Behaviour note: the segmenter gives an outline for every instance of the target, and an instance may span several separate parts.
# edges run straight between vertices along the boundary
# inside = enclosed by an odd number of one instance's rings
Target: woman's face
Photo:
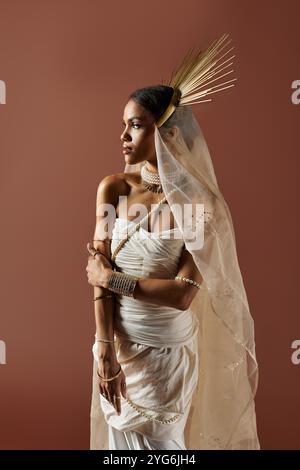
[[[132,150],[124,154],[125,163],[132,164],[140,163],[146,160],[150,162],[156,162],[155,141],[154,143],[155,122],[154,117],[143,107],[133,100],[129,100],[124,109],[123,122],[124,130],[120,138],[123,146],[125,146]]]

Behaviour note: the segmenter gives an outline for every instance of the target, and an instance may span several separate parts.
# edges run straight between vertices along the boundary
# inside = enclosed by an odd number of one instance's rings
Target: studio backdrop
[[[255,338],[259,375],[256,408],[258,433],[262,449],[300,449],[300,388],[299,249],[298,201],[299,197],[300,52],[299,29],[300,4],[297,0],[277,1],[200,0],[139,2],[64,0],[0,0],[0,194],[1,216],[0,244],[1,264],[0,357],[0,449],[89,449],[94,329],[93,291],[86,278],[87,242],[92,241],[95,225],[96,194],[99,183],[105,176],[125,171],[121,143],[123,110],[129,95],[135,89],[160,83],[162,77],[167,77],[190,47],[205,47],[224,33],[229,33],[234,46],[236,86],[193,110],[207,141],[220,188],[231,210],[242,276],[255,326]]]

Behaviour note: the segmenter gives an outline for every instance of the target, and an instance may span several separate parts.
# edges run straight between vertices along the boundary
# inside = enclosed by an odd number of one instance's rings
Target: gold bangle
[[[117,341],[115,340],[101,339],[96,339],[96,342],[100,342],[113,343]]]
[[[121,366],[120,364],[120,368],[119,370],[115,376],[110,378],[104,378],[101,376],[100,375],[98,371],[98,368],[97,370],[97,374],[100,379],[105,382],[108,382],[113,380],[119,376],[121,372]]]
[[[98,296],[93,299],[93,301],[94,301],[105,298],[109,298],[114,297],[114,294],[103,294],[105,295]]]

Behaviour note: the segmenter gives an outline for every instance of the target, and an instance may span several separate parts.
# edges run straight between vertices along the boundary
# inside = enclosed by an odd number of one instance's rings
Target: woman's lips
[[[128,148],[124,148],[123,150],[123,154],[127,154],[132,152],[132,149]]]

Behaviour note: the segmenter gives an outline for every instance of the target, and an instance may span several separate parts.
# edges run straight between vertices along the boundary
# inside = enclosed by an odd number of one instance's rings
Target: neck
[[[146,160],[146,166],[147,170],[149,170],[151,172],[158,174],[158,171],[157,164],[153,163],[150,163],[150,162]]]

